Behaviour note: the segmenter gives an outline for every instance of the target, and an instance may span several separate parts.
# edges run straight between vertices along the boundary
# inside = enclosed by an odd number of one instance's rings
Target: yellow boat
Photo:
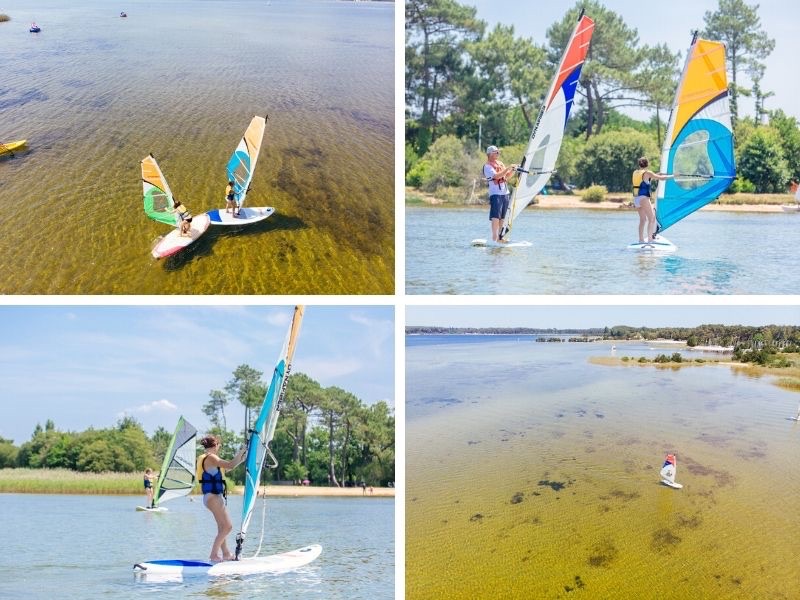
[[[0,143],[0,155],[12,152],[21,148],[26,144],[27,140],[21,140],[5,143]]]

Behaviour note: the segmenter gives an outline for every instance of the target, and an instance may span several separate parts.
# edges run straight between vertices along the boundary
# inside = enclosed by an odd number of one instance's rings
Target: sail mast
[[[271,469],[278,465],[269,447],[275,428],[284,396],[301,323],[304,312],[304,306],[295,306],[292,320],[257,419],[250,428],[248,446],[245,462],[245,487],[243,500],[241,529],[236,538],[235,559],[239,559],[257,497],[257,493],[261,474],[267,455],[271,458]]]

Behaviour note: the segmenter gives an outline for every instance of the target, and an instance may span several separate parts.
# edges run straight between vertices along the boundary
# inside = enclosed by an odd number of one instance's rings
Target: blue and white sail
[[[296,306],[285,340],[257,418],[250,428],[245,463],[245,485],[242,508],[241,528],[236,538],[236,547],[235,556],[238,561],[255,505],[261,474],[267,455],[271,457],[272,467],[277,466],[277,462],[269,449],[269,445],[273,437],[284,395],[304,311],[304,306]]]
[[[692,42],[675,96],[661,156],[661,172],[674,176],[658,186],[656,205],[657,234],[716,199],[728,188],[735,177],[734,144],[729,101],[724,43],[699,39],[695,35]]]
[[[233,181],[234,198],[238,207],[242,207],[251,184],[263,140],[266,123],[266,117],[254,116],[228,162],[226,167],[227,181]]]

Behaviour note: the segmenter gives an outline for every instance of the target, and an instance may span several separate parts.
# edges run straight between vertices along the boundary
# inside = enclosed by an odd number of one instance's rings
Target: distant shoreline
[[[536,203],[525,210],[572,209],[601,210],[627,210],[633,213],[635,210],[630,201],[622,197],[611,196],[612,199],[601,202],[584,202],[578,195],[540,195],[536,197]],[[717,211],[759,213],[784,213],[783,205],[795,205],[794,199],[786,194],[785,201],[781,196],[781,203],[769,204],[754,204],[725,202],[708,204],[699,210],[703,211]],[[407,206],[416,207],[487,210],[489,204],[459,204],[447,202],[432,196],[413,190],[406,189],[406,195],[410,192],[423,200],[419,202],[407,202]]]

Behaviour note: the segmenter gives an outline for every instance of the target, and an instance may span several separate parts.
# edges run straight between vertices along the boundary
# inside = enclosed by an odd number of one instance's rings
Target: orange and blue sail
[[[695,35],[691,45],[677,90],[662,151],[661,171],[674,177],[659,184],[656,207],[657,231],[662,231],[714,200],[728,188],[735,176],[734,143],[730,109],[724,43],[700,39]]]
[[[228,181],[233,181],[234,198],[239,208],[243,205],[252,180],[255,168],[265,132],[266,117],[254,116],[226,166],[226,173]]]

